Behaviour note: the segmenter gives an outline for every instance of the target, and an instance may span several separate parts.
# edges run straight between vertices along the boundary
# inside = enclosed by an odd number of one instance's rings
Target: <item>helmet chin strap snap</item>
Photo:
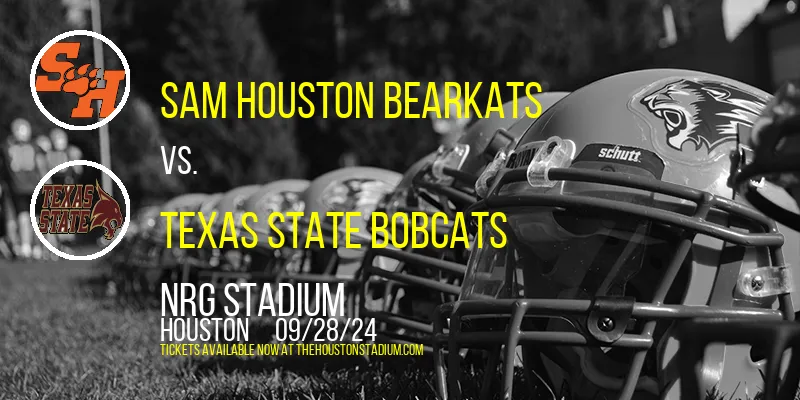
[[[494,160],[487,166],[482,174],[476,181],[475,188],[476,193],[479,197],[484,198],[488,195],[491,184],[497,174],[504,166],[508,157],[505,151],[500,150],[495,156]]]
[[[548,188],[555,186],[556,182],[549,179],[548,173],[551,168],[564,168],[570,165],[575,154],[576,146],[572,140],[564,140],[557,136],[553,136],[548,139],[541,148],[538,149],[527,169],[527,180],[530,186]]]
[[[746,296],[754,298],[761,298],[794,292],[794,285],[790,266],[777,266],[775,267],[761,267],[742,273],[737,283],[738,290]]]

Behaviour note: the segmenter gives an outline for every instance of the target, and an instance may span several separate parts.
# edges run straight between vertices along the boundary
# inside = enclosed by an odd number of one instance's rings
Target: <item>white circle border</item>
[[[109,39],[101,34],[92,31],[84,30],[75,30],[63,33],[50,40],[39,52],[34,60],[31,68],[30,81],[30,86],[32,97],[38,108],[52,123],[66,130],[85,131],[97,129],[107,124],[118,115],[126,103],[130,93],[130,68],[127,60],[119,48]],[[72,125],[61,121],[54,117],[43,105],[35,88],[37,68],[45,52],[54,44],[62,40],[74,36],[88,36],[100,40],[110,47],[116,54],[121,61],[125,72],[125,79],[126,85],[123,96],[119,104],[115,109],[107,118],[103,118],[94,124],[82,126],[80,125]]]
[[[65,259],[73,261],[91,261],[103,257],[119,244],[129,228],[130,222],[130,200],[129,195],[122,181],[108,168],[98,163],[86,160],[73,160],[59,165],[50,170],[39,182],[31,199],[29,212],[33,229],[36,235],[43,244],[52,252]],[[56,248],[46,239],[39,229],[37,218],[35,214],[35,206],[40,192],[47,181],[58,172],[66,168],[76,166],[85,166],[97,168],[111,177],[118,186],[123,195],[125,202],[125,213],[123,226],[121,231],[110,244],[100,251],[89,255],[79,256],[66,253]]]

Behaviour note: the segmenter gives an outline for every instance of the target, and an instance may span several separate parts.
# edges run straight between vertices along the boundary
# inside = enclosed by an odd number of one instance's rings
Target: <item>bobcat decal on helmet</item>
[[[667,132],[665,142],[673,150],[684,151],[683,147],[686,142],[693,142],[695,151],[705,147],[709,153],[722,144],[737,140],[740,128],[752,128],[753,122],[766,106],[767,100],[755,94],[722,82],[703,79],[673,79],[656,90],[644,94],[639,102],[653,115],[662,120]]]
[[[384,194],[391,191],[393,186],[387,183],[372,179],[352,178],[345,180],[331,183],[326,189],[322,198],[322,202],[333,211],[345,211],[354,210],[367,213],[379,203]]]

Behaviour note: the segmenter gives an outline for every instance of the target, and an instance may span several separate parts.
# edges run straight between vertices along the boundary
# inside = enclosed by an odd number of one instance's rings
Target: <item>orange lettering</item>
[[[80,43],[76,42],[60,42],[54,44],[48,49],[44,53],[40,63],[42,69],[49,74],[58,74],[58,78],[52,79],[47,75],[39,75],[36,80],[35,87],[37,92],[59,92],[64,82],[64,73],[71,68],[73,68],[73,63],[69,61],[58,61],[57,56],[64,54],[68,60],[77,58],[80,50]]]
[[[125,71],[115,70],[106,70],[103,75],[103,79],[106,83],[105,87],[90,90],[86,95],[79,98],[77,106],[73,109],[71,114],[72,118],[92,118],[94,110],[92,104],[92,100],[101,100],[101,108],[99,114],[99,118],[107,118],[116,108],[116,103],[118,95],[120,83],[125,77]]]

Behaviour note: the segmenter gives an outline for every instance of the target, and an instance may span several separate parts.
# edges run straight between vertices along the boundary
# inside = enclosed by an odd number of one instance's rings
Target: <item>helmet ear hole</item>
[[[660,257],[653,255],[651,255],[649,261],[649,262],[653,269],[660,271],[663,269],[663,261]]]
[[[754,363],[759,363],[767,359],[767,352],[765,348],[760,344],[756,344],[751,346],[749,353],[751,361]]]

